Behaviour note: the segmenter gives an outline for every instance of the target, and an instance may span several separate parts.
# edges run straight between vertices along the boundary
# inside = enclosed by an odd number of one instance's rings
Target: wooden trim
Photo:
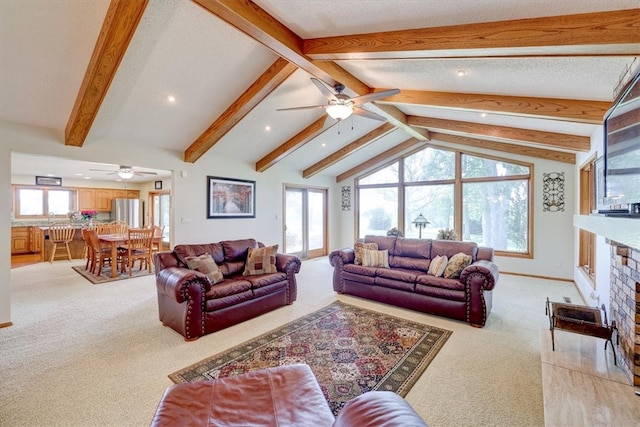
[[[587,152],[590,148],[590,138],[581,136],[572,135],[550,132],[475,123],[425,117],[411,116],[407,116],[407,123],[411,125],[426,128],[433,132],[438,131],[450,134],[452,133],[464,136],[482,136],[486,138],[493,139],[522,142],[562,149],[582,151]]]
[[[431,140],[430,144],[436,146],[438,141],[440,141],[473,147],[486,149],[518,155],[572,164],[576,163],[576,155],[573,153],[538,148],[527,145],[521,145],[463,136],[437,132],[431,132]],[[483,153],[482,156],[487,156]]]
[[[107,92],[139,23],[148,3],[148,0],[111,0],[106,16],[73,108],[65,129],[65,145],[81,147],[84,143]]]
[[[216,119],[185,151],[185,161],[193,163],[203,155],[221,139],[254,108],[287,79],[293,72],[297,70],[296,66],[284,59],[278,58],[273,64]]]
[[[460,58],[506,56],[606,55],[616,54],[637,55],[640,41],[640,9],[623,10],[489,22],[372,33],[354,34],[303,40],[303,52],[311,58],[329,60],[445,58]]]
[[[481,113],[481,112],[505,114],[525,117],[542,118],[600,125],[603,124],[604,116],[611,106],[610,102],[587,100],[582,100],[513,96],[490,94],[478,94],[409,90],[402,90],[400,94],[394,95],[377,102],[381,104],[404,104],[456,109]]]
[[[528,277],[541,279],[550,280],[560,281],[573,283],[575,286],[575,283],[573,279],[569,279],[550,276],[537,275],[521,273],[518,273],[506,271],[500,271],[501,276],[502,274],[524,277]]]
[[[327,120],[327,116],[325,114],[284,143],[256,162],[255,169],[258,172],[263,172],[299,148],[300,148],[312,140],[338,123],[336,120],[326,128],[323,128]]]
[[[338,162],[358,150],[381,138],[395,130],[396,130],[396,127],[389,123],[385,123],[345,146],[311,166],[303,170],[303,178],[309,178]]]
[[[359,165],[344,172],[336,177],[336,183],[338,183],[372,168],[379,166],[381,167],[386,164],[396,160],[399,157],[405,155],[407,150],[413,148],[417,145],[421,146],[425,144],[425,141],[422,141],[415,138],[410,138],[395,146],[367,160]]]
[[[3,328],[9,327],[14,325],[13,324],[12,322],[3,322],[5,323],[0,323],[0,329]]]

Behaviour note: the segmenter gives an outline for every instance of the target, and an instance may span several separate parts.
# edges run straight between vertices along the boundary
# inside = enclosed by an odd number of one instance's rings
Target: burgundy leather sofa
[[[214,380],[172,385],[165,391],[151,423],[151,427],[222,426],[307,426],[359,427],[363,426],[390,427],[427,427],[424,422],[404,399],[395,393],[386,391],[372,391],[361,395],[349,401],[335,419],[311,369],[305,364],[296,364],[255,371]]]
[[[336,292],[353,295],[432,314],[469,322],[472,326],[483,327],[491,310],[492,304],[492,293],[499,276],[498,268],[493,262],[493,249],[485,247],[478,247],[476,243],[444,240],[418,239],[408,239],[390,236],[365,236],[364,243],[377,243],[379,250],[388,250],[390,268],[370,267],[354,264],[355,255],[353,247],[334,251],[329,256],[330,263],[334,268],[333,287]],[[459,278],[443,278],[427,274],[432,259],[439,255],[445,255],[449,258],[459,252],[470,255],[472,263],[461,271]]]
[[[277,253],[275,263],[277,272],[257,275],[243,276],[247,255],[250,248],[265,247],[254,239],[222,241],[218,243],[177,245],[172,252],[159,252],[154,255],[155,269],[160,321],[184,336],[186,340],[191,340],[244,321],[285,305],[293,304],[297,297],[297,286],[295,274],[299,272],[301,262],[299,257]],[[199,256],[206,253],[211,254],[224,278],[221,283],[213,284],[205,274],[187,268],[186,257]]]

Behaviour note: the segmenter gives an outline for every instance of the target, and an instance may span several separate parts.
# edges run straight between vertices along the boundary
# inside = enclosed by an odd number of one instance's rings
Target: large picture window
[[[17,186],[14,191],[15,218],[23,218],[38,219],[56,217],[67,217],[68,213],[76,209],[76,192],[73,190],[30,187],[21,187]]]
[[[530,197],[532,165],[457,151],[427,147],[356,180],[357,213],[356,218],[359,239],[368,234],[384,235],[395,226],[406,237],[415,238],[419,237],[419,230],[414,227],[413,222],[421,213],[429,222],[421,232],[422,238],[436,238],[440,229],[454,229],[462,240],[475,242],[479,245],[491,247],[498,253],[526,256],[531,253],[530,216]]]

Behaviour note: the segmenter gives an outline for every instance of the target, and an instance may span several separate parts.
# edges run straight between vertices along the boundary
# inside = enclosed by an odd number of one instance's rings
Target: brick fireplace
[[[610,278],[611,290],[610,294],[611,316],[616,322],[620,339],[620,350],[618,360],[618,364],[632,381],[634,386],[640,387],[640,249],[617,245],[611,241],[611,274]]]

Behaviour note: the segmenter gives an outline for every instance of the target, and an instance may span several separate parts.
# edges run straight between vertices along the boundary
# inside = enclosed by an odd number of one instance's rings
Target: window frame
[[[31,185],[12,185],[12,196],[14,219],[25,220],[37,220],[60,219],[68,219],[68,213],[50,216],[49,214],[50,210],[48,205],[49,191],[65,191],[69,192],[69,203],[70,201],[69,211],[76,211],[78,202],[77,197],[77,189],[66,187],[47,187]],[[20,215],[20,190],[24,189],[33,190],[39,190],[43,191],[42,205],[43,213],[42,215]]]
[[[360,188],[371,188],[396,187],[398,191],[398,229],[404,233],[406,229],[404,214],[405,194],[405,188],[410,186],[454,184],[454,229],[461,237],[462,223],[463,186],[467,183],[490,182],[500,182],[516,180],[527,180],[527,228],[526,232],[527,246],[525,251],[519,252],[494,249],[495,255],[519,258],[533,258],[534,238],[533,228],[534,218],[534,164],[527,162],[459,149],[449,148],[428,144],[406,153],[401,156],[388,161],[354,179],[355,194],[354,227],[355,240],[359,238],[360,222]],[[446,151],[455,152],[455,179],[405,182],[404,159],[428,148]],[[479,157],[490,160],[523,166],[529,169],[529,174],[512,175],[493,177],[482,177],[462,178],[462,155]],[[398,162],[398,182],[391,184],[360,184],[360,180]]]

